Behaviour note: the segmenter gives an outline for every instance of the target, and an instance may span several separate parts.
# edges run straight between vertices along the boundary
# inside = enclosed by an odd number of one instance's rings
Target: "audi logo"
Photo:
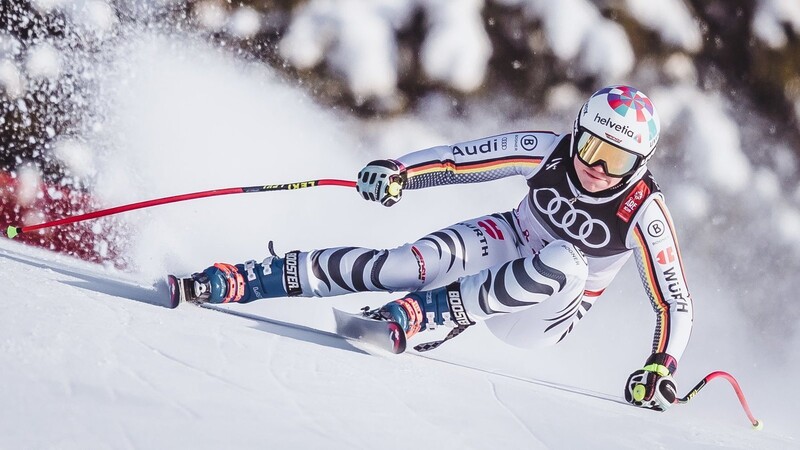
[[[533,202],[536,209],[547,217],[552,225],[562,230],[566,235],[590,248],[602,248],[610,242],[611,236],[607,225],[600,220],[594,218],[584,210],[576,209],[567,199],[563,197],[553,188],[536,189],[533,196]]]

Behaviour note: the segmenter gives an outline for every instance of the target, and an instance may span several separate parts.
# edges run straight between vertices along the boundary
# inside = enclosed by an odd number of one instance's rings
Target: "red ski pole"
[[[755,418],[752,413],[741,389],[738,383],[734,377],[728,373],[723,371],[716,371],[709,374],[705,377],[684,397],[676,399],[675,403],[685,404],[690,400],[710,381],[718,377],[722,377],[729,381],[735,392],[744,410],[754,429],[759,430],[763,429],[763,422]]]
[[[319,186],[340,186],[353,188],[357,185],[354,181],[334,179],[319,179],[313,180],[281,184],[229,188],[204,191],[155,199],[109,208],[74,216],[69,216],[56,220],[35,225],[25,226],[8,226],[5,234],[12,239],[17,235],[55,226],[64,225],[138,209],[195,199],[216,196],[245,193],[251,193],[301,189]]]

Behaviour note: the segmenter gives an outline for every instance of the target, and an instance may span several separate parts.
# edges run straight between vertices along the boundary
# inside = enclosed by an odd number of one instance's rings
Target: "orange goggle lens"
[[[587,131],[580,131],[577,140],[577,155],[582,162],[589,166],[593,166],[601,164],[606,174],[613,177],[623,177],[632,173],[638,168],[642,157],[607,142],[592,134]]]

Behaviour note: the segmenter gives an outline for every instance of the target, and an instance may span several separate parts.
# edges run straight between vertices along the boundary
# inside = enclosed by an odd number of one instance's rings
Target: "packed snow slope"
[[[765,432],[751,431],[727,385],[709,386],[691,402],[662,415],[611,401],[614,395],[592,392],[577,395],[575,387],[553,388],[526,381],[540,364],[559,364],[551,381],[586,385],[589,378],[619,369],[600,363],[584,363],[510,350],[477,328],[448,344],[450,350],[429,354],[458,364],[452,365],[410,355],[368,354],[369,350],[332,337],[205,310],[190,305],[172,310],[150,304],[162,301],[166,290],[142,285],[128,277],[4,241],[0,245],[0,269],[4,275],[5,302],[0,319],[0,366],[4,367],[0,395],[4,405],[0,427],[0,448],[190,448],[194,449],[261,448],[404,449],[418,444],[437,449],[550,448],[789,448],[796,445],[793,434],[767,414]],[[267,307],[240,307],[235,310],[331,329],[328,304],[277,300]],[[755,388],[756,380],[744,376],[756,411],[766,413],[771,402]],[[603,344],[585,348],[587,354],[619,352],[612,345]],[[618,395],[621,378],[602,389]]]
[[[390,248],[460,220],[513,207],[524,194],[525,182],[511,179],[485,184],[407,192],[402,202],[391,209],[364,202],[350,189],[331,187],[205,199],[125,214],[133,272],[123,273],[1,240],[0,387],[0,448],[194,448],[432,448],[436,449],[553,448],[800,448],[797,441],[796,350],[752,348],[749,339],[760,331],[747,328],[725,300],[733,295],[704,274],[703,267],[686,258],[697,312],[694,335],[675,378],[682,394],[712,370],[727,370],[739,379],[755,414],[767,424],[762,432],[752,431],[731,389],[723,380],[714,381],[689,403],[660,414],[619,403],[626,376],[641,366],[649,352],[654,318],[633,268],[628,266],[571,336],[556,347],[534,351],[512,348],[495,339],[479,324],[426,356],[383,354],[327,335],[187,306],[172,311],[158,306],[166,292],[160,280],[166,272],[188,273],[218,261],[236,262],[265,256],[267,242],[274,239],[278,252],[344,244]],[[324,177],[352,179],[364,162],[448,141],[444,124],[398,120],[369,124],[383,137],[366,145],[359,137],[363,127],[318,107],[263,66],[243,64],[200,45],[153,37],[129,41],[104,84],[105,119],[85,141],[96,150],[90,168],[97,173],[96,194],[110,205],[206,189],[289,182]],[[278,299],[227,307],[234,311],[324,330],[332,330],[331,307],[355,311],[365,305],[376,306],[397,296],[381,292],[328,299]]]

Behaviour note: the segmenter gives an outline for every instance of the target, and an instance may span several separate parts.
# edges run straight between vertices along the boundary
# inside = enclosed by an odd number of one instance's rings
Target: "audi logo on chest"
[[[611,235],[608,226],[602,221],[591,216],[588,212],[577,208],[566,198],[562,196],[554,188],[544,188],[535,190],[532,196],[533,205],[538,212],[544,216],[549,224],[560,230],[560,234],[580,242],[587,247],[596,249],[605,247],[611,241]]]

